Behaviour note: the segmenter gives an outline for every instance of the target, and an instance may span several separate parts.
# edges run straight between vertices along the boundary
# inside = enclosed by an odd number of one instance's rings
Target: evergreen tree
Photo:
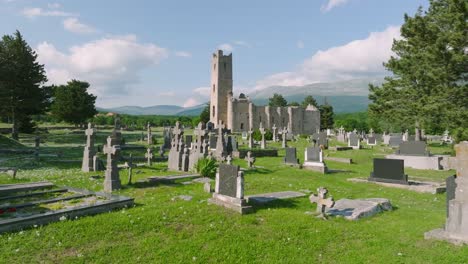
[[[303,102],[302,102],[301,106],[305,108],[309,105],[313,105],[314,107],[318,108],[318,104],[313,96],[309,95],[310,96],[305,97]]]
[[[417,123],[429,133],[441,133],[447,128],[454,130],[468,127],[468,62],[467,47],[468,39],[466,33],[468,17],[467,8],[468,4],[463,0],[431,0],[429,9],[424,12],[421,7],[413,17],[404,14],[404,23],[401,28],[401,39],[393,41],[392,51],[397,55],[392,57],[383,65],[394,74],[386,78],[382,86],[369,85],[369,98],[372,102],[369,106],[369,118],[376,120],[384,120],[389,127],[412,128]]]
[[[287,105],[290,106],[302,106],[297,102],[291,102]]]
[[[54,95],[54,99],[51,108],[52,115],[58,119],[56,120],[72,123],[76,125],[85,123],[84,122],[88,119],[93,117],[97,112],[95,108],[95,104],[96,96],[88,93],[89,83],[75,80],[67,82],[67,85],[62,85],[55,88]]]
[[[200,121],[205,123],[205,124],[209,122],[210,120],[210,106],[208,103],[200,114],[199,119],[200,117]]]
[[[334,120],[334,116],[333,107],[326,102],[324,104],[319,106],[320,116],[321,129],[324,129],[333,128]]]
[[[28,128],[26,132],[30,132],[32,126],[31,115],[36,114],[40,114],[44,112],[48,103],[48,93],[40,86],[47,81],[45,73],[44,66],[37,62],[37,55],[26,42],[20,32],[16,31],[12,36],[6,34],[0,41],[0,113],[10,119],[12,123],[12,138],[18,139],[18,128]]]
[[[288,105],[287,101],[286,100],[282,95],[276,93],[272,96],[274,97],[269,98],[269,106],[276,107],[284,107]]]

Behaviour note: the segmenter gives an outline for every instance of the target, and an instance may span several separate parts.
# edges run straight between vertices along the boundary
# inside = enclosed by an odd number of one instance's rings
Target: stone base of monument
[[[438,156],[416,156],[402,155],[393,154],[385,156],[388,159],[395,159],[404,160],[404,167],[407,167],[417,169],[434,170],[438,170],[442,169],[441,163],[442,159],[442,157]]]
[[[392,205],[388,199],[380,198],[369,198],[365,199],[341,199],[335,202],[334,208],[326,208],[325,215],[332,216],[343,217],[348,220],[357,220],[366,217],[370,217],[376,214],[380,213],[384,211],[389,211],[393,209]]]
[[[67,219],[75,219],[82,216],[92,215],[100,213],[108,212],[114,209],[133,206],[135,199],[110,194],[66,187],[64,188],[56,188],[52,183],[46,182],[37,182],[39,183],[13,184],[0,185],[0,209],[1,213],[0,224],[0,233],[16,231],[24,229],[33,226],[42,225]]]
[[[328,169],[325,164],[326,163],[320,162],[315,162],[307,161],[302,164],[302,168],[308,170],[316,171],[320,172],[324,174],[327,173]]]
[[[278,192],[261,194],[246,196],[245,199],[246,199],[248,203],[263,204],[278,200],[297,198],[306,196],[306,194],[304,193],[292,191],[286,191],[282,192]]]
[[[453,244],[458,245],[468,244],[468,237],[459,237],[452,233],[448,232],[445,229],[441,228],[440,229],[436,229],[425,233],[424,236],[425,239],[430,239],[443,240],[449,242]]]
[[[246,199],[241,199],[227,196],[216,193],[213,193],[213,197],[209,199],[208,198],[208,203],[213,204],[219,205],[242,214],[245,214],[253,212],[253,207],[250,205],[248,205]]]
[[[331,157],[324,157],[324,160],[331,161],[339,162],[341,163],[352,164],[353,162],[351,158],[347,158]]]
[[[444,193],[446,190],[446,186],[443,184],[434,182],[424,181],[425,182],[419,181],[410,181],[406,184],[395,183],[376,181],[372,181],[368,179],[356,178],[350,178],[346,180],[353,182],[368,183],[372,183],[383,186],[409,190],[414,191],[421,193],[429,193],[433,194]]]

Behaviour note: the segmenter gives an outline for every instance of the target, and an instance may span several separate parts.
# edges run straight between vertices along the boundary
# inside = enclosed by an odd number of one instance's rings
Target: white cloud
[[[38,60],[45,65],[48,78],[50,84],[62,84],[73,78],[89,82],[91,84],[92,92],[98,96],[106,94],[126,94],[128,89],[139,82],[139,72],[149,67],[156,65],[168,56],[167,50],[151,43],[139,43],[134,35],[127,35],[125,36],[119,36],[107,37],[78,46],[73,46],[66,52],[62,52],[56,49],[52,44],[46,42],[40,43],[36,49],[38,56]]]
[[[304,42],[301,40],[300,39],[297,43],[297,47],[300,49],[303,49],[304,47]]]
[[[56,9],[61,8],[61,4],[57,3],[48,3],[48,8],[52,9]]]
[[[346,4],[350,0],[327,0],[327,3],[321,6],[321,11],[323,12],[327,12],[336,7]]]
[[[246,42],[241,40],[238,40],[233,42],[235,44],[233,45],[241,46],[249,48],[253,47],[252,46],[252,45]]]
[[[190,52],[184,51],[176,51],[175,54],[177,57],[184,57],[188,58],[193,56],[192,55]]]
[[[94,28],[90,26],[79,22],[80,21],[76,18],[68,18],[63,21],[63,25],[65,29],[71,32],[79,34],[89,34],[97,32],[98,31]]]
[[[385,70],[382,65],[383,62],[388,60],[392,53],[391,48],[394,38],[400,38],[400,27],[396,26],[390,26],[381,32],[371,32],[368,37],[364,39],[352,41],[344,45],[330,48],[324,51],[320,50],[311,57],[305,60],[297,70],[273,74],[257,82],[256,89],[262,89],[273,85],[290,86],[300,86],[313,83],[322,82],[340,81],[363,77],[370,77],[384,74]]]
[[[45,10],[41,8],[25,8],[21,11],[22,15],[23,15],[29,18],[34,18],[40,16],[63,17],[77,16],[78,15],[74,14],[58,10]]]
[[[205,97],[209,97],[210,95],[210,91],[211,93],[210,87],[198,87],[200,88],[195,88],[193,91],[194,93]]]
[[[220,45],[219,44],[218,49],[228,52],[232,52],[234,49],[234,48],[231,44],[227,43],[225,43]]]
[[[201,104],[202,103],[198,100],[194,98],[190,98],[188,99],[184,102],[183,107],[191,107],[196,106]]]

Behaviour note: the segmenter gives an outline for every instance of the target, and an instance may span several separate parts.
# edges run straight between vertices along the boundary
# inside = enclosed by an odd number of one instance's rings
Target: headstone
[[[377,141],[375,137],[373,136],[369,136],[367,139],[367,144],[373,146],[377,145]]]
[[[404,141],[408,141],[409,139],[409,132],[407,128],[404,134],[403,133],[402,140]]]
[[[322,218],[326,218],[325,211],[328,208],[333,208],[334,204],[335,204],[334,201],[333,197],[329,197],[327,198],[328,191],[327,189],[323,187],[319,187],[317,190],[318,194],[317,195],[313,194],[309,197],[309,199],[312,204],[316,203],[317,204],[317,208],[316,210],[320,217]]]
[[[328,149],[328,140],[326,132],[319,132],[317,136],[319,137],[315,140],[317,140],[317,144],[320,146],[321,146],[326,149]]]
[[[181,162],[181,166],[180,170],[185,172],[189,171],[189,149],[186,147],[181,150],[182,151],[183,151]]]
[[[429,156],[429,154],[427,150],[426,149],[426,143],[423,141],[405,141],[400,144],[398,149],[395,154],[400,155],[421,156]]]
[[[385,182],[389,183],[408,184],[408,176],[404,174],[404,160],[394,159],[390,159],[374,158],[373,165],[373,171],[368,179],[370,181]]]
[[[399,135],[391,135],[390,137],[389,135],[388,145],[391,147],[398,147],[403,141],[402,137]]]
[[[112,138],[109,136],[107,139],[107,144],[104,148],[104,153],[107,154],[107,163],[105,175],[104,186],[104,192],[111,192],[121,188],[121,184],[119,176],[119,170],[118,172],[117,162],[120,152],[120,145],[112,145]]]
[[[286,127],[282,130],[282,148],[286,148],[287,146],[287,139],[288,131]]]
[[[161,158],[165,158],[164,157],[165,152],[164,145],[161,145],[159,149],[159,154]]]
[[[237,138],[234,136],[231,137],[231,142],[232,152],[237,152],[238,150],[238,145]]]
[[[231,155],[228,155],[226,158],[226,163],[230,165],[232,164],[232,159]]]
[[[286,164],[295,165],[299,164],[299,162],[297,157],[296,148],[291,147],[287,147],[286,149],[285,147],[285,153],[284,163]]]
[[[454,199],[455,197],[455,191],[457,186],[456,181],[456,175],[453,175],[446,178],[446,212],[447,218],[449,215],[449,207],[450,201]]]
[[[360,149],[360,137],[354,132],[350,134],[348,140],[348,147],[352,147],[354,149]]]
[[[125,164],[126,169],[127,167],[128,173],[128,184],[130,185],[132,184],[133,168],[137,166],[133,163],[133,157],[131,153],[130,153],[129,157],[126,163]]]
[[[215,156],[217,160],[221,160],[221,159],[226,157],[228,153],[227,154],[226,148],[226,144],[225,139],[223,135],[224,125],[220,123],[220,124],[218,127],[218,132],[216,145]]]
[[[254,132],[253,130],[249,130],[248,132],[249,136],[248,141],[248,145],[249,149],[252,149],[253,147],[253,132]]]
[[[275,124],[274,124],[272,128],[273,140],[273,142],[277,142],[277,128]]]
[[[147,166],[152,166],[153,153],[152,148],[147,148],[147,150],[145,154],[145,158],[147,159]]]
[[[217,140],[217,136],[214,134],[210,134],[209,141],[209,148],[212,149],[216,149]]]
[[[313,147],[307,147],[305,150],[305,155],[304,153],[305,160],[302,166],[305,169],[312,170],[320,172],[324,174],[327,173],[328,170],[323,160],[323,152],[320,146],[315,146]]]
[[[191,135],[186,135],[185,138],[185,145],[189,148],[191,147],[193,139],[193,136]]]
[[[103,161],[96,155],[94,155],[93,158],[93,171],[98,172],[96,171],[101,171],[105,170],[105,167]]]
[[[252,209],[252,207],[248,205],[244,197],[244,173],[239,170],[239,166],[224,164],[220,164],[216,175],[215,192],[213,193],[213,197],[208,202],[215,204],[220,205],[238,212],[242,214],[250,212]]]
[[[242,138],[243,140],[247,140],[248,138],[248,133],[245,131],[243,131],[242,134]]]
[[[248,167],[248,168],[252,168],[255,162],[255,157],[253,156],[251,151],[248,151],[246,156],[245,159],[247,163]]]
[[[82,165],[82,171],[84,172],[88,172],[93,171],[94,164],[93,163],[93,158],[95,154],[94,148],[95,130],[92,126],[91,123],[88,123],[88,129],[85,130],[85,134],[87,138],[86,146],[84,147]]]

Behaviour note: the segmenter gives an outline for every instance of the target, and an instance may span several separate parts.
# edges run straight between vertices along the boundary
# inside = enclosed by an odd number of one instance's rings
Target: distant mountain
[[[326,83],[318,83],[301,86],[273,86],[260,90],[248,94],[249,98],[257,105],[264,105],[268,104],[268,99],[275,93],[283,95],[288,102],[296,102],[301,103],[306,96],[311,95],[316,99],[319,104],[323,104],[325,97],[328,103],[332,105],[336,113],[341,113],[365,111],[369,103],[368,96],[368,87],[369,83],[376,85],[382,84],[384,78],[365,78],[345,81]],[[180,106],[170,105],[159,105],[147,107],[131,106],[125,106],[105,109],[103,108],[98,108],[98,111],[111,112],[134,115],[168,115],[191,116],[198,116],[202,111],[206,104],[185,108]]]

